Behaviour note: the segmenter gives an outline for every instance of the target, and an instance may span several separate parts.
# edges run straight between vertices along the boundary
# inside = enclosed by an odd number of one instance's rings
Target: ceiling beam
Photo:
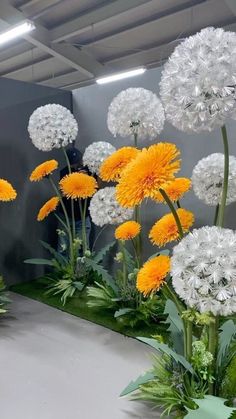
[[[108,20],[110,20],[118,15],[128,11],[135,8],[148,2],[147,0],[113,0],[99,7],[97,7],[88,12],[82,14],[76,18],[64,24],[60,25],[55,28],[51,30],[52,38],[52,42],[59,42],[70,38],[83,32],[88,28],[89,28],[93,25],[97,25],[103,23]]]
[[[64,42],[57,45],[52,45],[50,31],[43,27],[36,24],[36,29],[32,32],[23,36],[28,42],[54,57],[55,57],[62,61],[70,67],[75,69],[90,78],[103,72],[105,67],[89,54],[79,49]],[[7,25],[20,23],[25,19],[24,14],[6,2],[8,0],[2,0],[1,9],[1,20],[6,22]]]
[[[57,5],[63,2],[65,0],[32,0],[18,7],[17,8],[23,12],[26,17],[30,17],[36,19],[44,15],[52,8],[56,5]]]

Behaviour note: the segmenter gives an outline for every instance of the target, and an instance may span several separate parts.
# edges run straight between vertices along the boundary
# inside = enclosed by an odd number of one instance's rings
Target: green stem
[[[217,225],[219,210],[219,205],[218,203],[215,209],[214,223],[215,227]]]
[[[62,198],[60,193],[51,176],[48,177],[52,187],[56,194],[59,199],[61,205],[65,218],[67,227],[67,231],[69,239],[70,249],[70,255],[71,263],[75,262],[74,261],[73,244],[73,240],[72,236],[70,223],[68,215]]]
[[[187,320],[186,323],[186,359],[190,362],[191,362],[192,354],[192,339],[193,325],[191,321]]]
[[[172,202],[165,191],[163,189],[159,189],[159,190],[161,194],[165,200],[171,211],[176,222],[178,229],[180,238],[183,238],[183,231],[181,223],[179,217],[175,208]]]
[[[72,225],[72,233],[73,241],[75,238],[75,221],[74,206],[74,202],[72,198],[71,201],[71,209]],[[71,174],[71,167],[68,156],[64,147],[62,147],[65,158],[67,165],[69,174]]]
[[[137,237],[136,237],[134,241],[136,252],[139,262],[139,266],[141,266],[142,262],[142,238],[141,231]],[[141,226],[141,210],[140,206],[136,206],[134,211],[134,215],[135,221],[139,223]]]
[[[62,218],[57,215],[59,214],[54,213],[54,214],[57,219],[62,225],[63,227],[67,232],[68,234],[68,229],[67,224],[61,219]]]
[[[225,125],[221,127],[221,131],[223,140],[224,150],[224,176],[223,187],[220,206],[219,210],[218,221],[218,226],[223,227],[224,225],[224,216],[226,203],[228,187],[229,167],[229,149],[228,144],[227,133]]]
[[[99,238],[104,231],[108,226],[108,224],[105,224],[107,225],[103,226],[97,235],[92,247],[91,251],[92,253],[95,248],[95,246]]]
[[[136,148],[138,145],[138,133],[134,133],[134,144]]]
[[[219,321],[218,317],[215,317],[215,321],[209,324],[208,329],[208,350],[213,356],[213,361],[211,367],[210,372],[215,378],[217,377],[216,370],[216,363],[218,347],[218,335]],[[216,382],[214,383],[210,383],[209,386],[209,394],[213,395],[217,395],[216,392]]]
[[[177,200],[176,203],[178,208],[181,208],[181,205],[179,200]]]
[[[82,207],[82,203],[80,199],[79,202],[79,204],[81,217],[82,225],[82,235],[83,251],[84,255],[87,248],[87,244],[86,227],[86,215],[87,203],[87,199],[84,200],[84,204]]]
[[[121,251],[123,256],[122,260],[123,270],[123,284],[124,290],[126,289],[127,277],[127,266],[125,250],[125,246],[122,240],[120,242]]]
[[[133,238],[131,241],[134,249],[135,258],[136,260],[138,270],[140,267],[140,263],[136,248],[135,242]]]

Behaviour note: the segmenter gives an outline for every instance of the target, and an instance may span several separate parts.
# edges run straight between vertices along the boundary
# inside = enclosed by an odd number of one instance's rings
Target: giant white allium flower
[[[36,148],[43,151],[49,151],[55,148],[59,148],[64,147],[75,140],[78,133],[78,125],[72,113],[64,106],[57,104],[47,104],[36,109],[32,114],[29,120],[28,129],[29,135]]]
[[[234,117],[236,106],[236,92],[235,88],[236,82],[236,34],[219,28],[207,27],[196,34],[185,39],[181,44],[177,46],[165,65],[162,74],[160,85],[160,94],[165,111],[167,120],[172,123],[175,127],[183,131],[189,132],[193,131],[198,132],[206,130],[212,130],[223,125],[228,117]]]
[[[215,315],[221,315],[226,316],[236,312],[236,233],[232,230],[214,226],[212,227],[206,226],[199,229],[195,229],[184,238],[181,241],[173,250],[173,255],[171,259],[171,273],[173,286],[176,292],[184,301],[188,307],[193,307],[202,313],[207,312],[211,312]]]
[[[139,137],[144,138],[148,137],[153,138],[162,131],[164,125],[165,117],[163,107],[157,95],[147,89],[141,88],[128,88],[128,89],[121,91],[112,101],[109,107],[107,120],[108,128],[114,136],[119,135],[123,137],[129,136],[135,133],[137,133]]]
[[[192,175],[192,182],[193,190],[196,196],[206,204],[211,206],[215,206],[221,202],[221,198],[223,186],[224,174],[224,155],[220,153],[214,153],[200,160],[194,168]],[[229,160],[229,170],[228,187],[227,198],[226,205],[236,201],[236,157],[230,155]]]
[[[95,193],[91,200],[89,208],[90,214],[93,222],[98,226],[103,226],[107,224],[111,224],[114,225],[119,224],[123,222],[132,218],[133,214],[133,210],[121,207],[118,203],[115,197],[115,191],[116,191],[115,187],[106,187],[101,189]]]
[[[116,151],[116,149],[114,146],[107,142],[102,141],[98,141],[91,144],[86,148],[83,157],[83,164],[88,167],[91,173],[98,175],[99,175],[99,173],[100,167],[104,160]]]

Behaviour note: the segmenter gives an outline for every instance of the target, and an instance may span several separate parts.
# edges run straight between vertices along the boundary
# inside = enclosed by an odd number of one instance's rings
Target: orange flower
[[[74,173],[67,175],[61,179],[59,184],[62,192],[64,196],[68,198],[77,199],[85,199],[92,196],[95,193],[98,186],[96,181],[94,177],[90,176],[87,174],[78,172],[74,172]]]
[[[169,213],[165,215],[155,223],[150,232],[149,237],[151,239],[152,243],[159,246],[163,246],[167,243],[179,239],[179,233],[178,228],[176,222],[172,213]],[[188,232],[190,228],[194,222],[194,217],[193,213],[184,209],[180,208],[177,212],[183,231],[184,232]]]
[[[115,233],[115,238],[118,240],[130,240],[134,238],[139,234],[141,229],[141,225],[138,222],[134,221],[128,221],[126,222],[125,222],[116,228]]]
[[[131,161],[123,172],[119,183],[116,188],[117,190],[116,197],[121,206],[128,207],[133,207],[140,204],[144,198],[155,198],[158,190],[165,184],[170,181],[174,180],[174,174],[180,169],[180,160],[175,160],[179,155],[179,151],[175,145],[170,143],[159,143],[149,147],[148,149],[144,148],[137,156],[135,160]]]
[[[30,176],[30,181],[39,181],[43,179],[45,177],[51,174],[58,166],[58,162],[55,160],[48,160],[41,164],[36,167],[33,171]]]
[[[191,180],[187,178],[177,178],[173,180],[173,181],[162,186],[162,188],[167,194],[170,199],[175,202],[182,198],[183,195],[187,192],[188,192],[191,187]],[[156,197],[155,195],[155,200],[159,202],[165,203],[165,201],[163,197],[160,192],[157,192]]]
[[[159,255],[147,261],[139,271],[137,277],[137,281],[136,285],[138,290],[146,296],[154,292],[158,291],[164,282],[167,275],[170,271],[170,258],[165,255]]]
[[[103,181],[118,181],[123,171],[127,165],[131,161],[136,158],[136,157],[140,151],[136,148],[132,147],[123,147],[116,151],[105,160],[102,164],[100,168],[100,176]]]
[[[59,198],[57,197],[53,197],[47,201],[41,208],[39,211],[37,218],[37,221],[41,221],[45,219],[48,215],[56,209],[59,203]]]
[[[15,199],[17,195],[16,191],[15,190],[11,184],[8,181],[4,179],[0,179],[0,201],[10,201]]]

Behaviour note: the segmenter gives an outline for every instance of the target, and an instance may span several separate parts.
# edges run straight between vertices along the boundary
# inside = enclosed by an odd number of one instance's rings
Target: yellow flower
[[[138,290],[146,296],[151,293],[158,291],[164,282],[167,275],[170,271],[170,258],[165,255],[160,255],[147,261],[139,271],[137,277],[137,281],[136,285]]]
[[[155,198],[158,190],[165,184],[170,181],[174,180],[174,174],[180,169],[180,160],[176,160],[180,153],[175,145],[170,143],[159,143],[149,147],[148,149],[144,148],[137,156],[135,160],[131,161],[123,172],[119,183],[116,188],[117,190],[116,197],[121,206],[128,207],[133,207],[141,203],[144,198]]]
[[[6,180],[2,179],[0,179],[0,201],[10,201],[15,199],[17,195],[16,191],[15,190],[11,184]]]
[[[179,233],[178,228],[176,222],[172,213],[168,213],[156,222],[152,228],[149,234],[149,238],[151,239],[152,243],[159,246],[163,246],[167,243],[179,239]],[[188,232],[190,228],[194,222],[194,217],[193,213],[184,209],[180,208],[177,212],[183,231],[184,232]]]
[[[115,233],[115,238],[118,240],[130,240],[134,238],[139,234],[141,229],[141,225],[138,222],[134,221],[128,221],[126,222],[125,222],[116,228]]]
[[[74,173],[67,175],[61,179],[60,183],[59,181],[60,188],[64,196],[68,198],[77,199],[85,199],[92,196],[95,193],[98,186],[95,178],[87,174],[78,172],[74,172]]]
[[[48,160],[41,164],[36,167],[33,171],[30,176],[30,181],[39,181],[43,179],[45,177],[51,174],[58,166],[58,162],[55,160]]]
[[[127,165],[131,160],[135,159],[139,152],[140,151],[136,148],[132,147],[123,147],[116,151],[103,162],[100,168],[100,176],[103,181],[118,181],[123,171]]]
[[[57,197],[53,197],[47,201],[41,208],[39,211],[37,218],[37,221],[41,221],[45,219],[51,212],[55,211],[55,210],[59,203],[59,198]]]
[[[167,194],[170,199],[175,202],[182,198],[182,197],[191,187],[191,180],[187,178],[177,178],[173,180],[173,181],[162,186],[162,188]],[[157,192],[155,199],[156,201],[165,203],[165,201],[163,197],[160,192]]]

